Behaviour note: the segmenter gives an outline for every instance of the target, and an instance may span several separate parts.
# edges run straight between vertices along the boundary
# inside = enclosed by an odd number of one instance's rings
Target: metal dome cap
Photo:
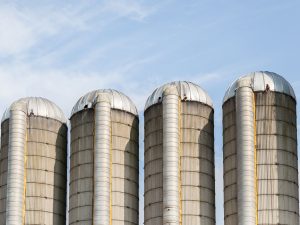
[[[266,91],[267,86],[270,91],[272,91],[287,94],[296,100],[296,97],[293,89],[289,82],[286,79],[279,75],[275,73],[266,71],[257,71],[259,72],[254,72],[239,78],[231,84],[227,90],[223,99],[223,103],[224,103],[229,99],[235,96],[235,91],[239,86],[239,82],[237,82],[241,79],[248,80],[254,92]]]
[[[56,104],[49,100],[45,98],[39,97],[25,97],[27,98],[22,98],[12,103],[9,108],[6,109],[3,115],[1,122],[5,121],[5,120],[10,118],[10,111],[13,106],[17,104],[21,104],[25,105],[25,110],[27,111],[27,115],[32,115],[49,118],[55,119],[63,123],[66,123],[67,121],[66,117],[65,117],[63,112]]]
[[[165,84],[158,88],[154,90],[154,91],[148,98],[145,105],[145,111],[151,106],[155,104],[160,103],[162,100],[163,93],[167,88],[171,86],[175,86],[181,99],[182,100],[187,101],[191,101],[200,102],[205,104],[213,108],[213,104],[211,99],[207,93],[206,91],[205,91],[199,86],[191,82],[185,81],[175,81],[170,83]]]
[[[109,94],[110,101],[112,109],[116,109],[126,111],[135,115],[136,116],[138,116],[138,112],[135,105],[134,104],[130,98],[124,94],[118,91],[111,89],[98,89],[100,90],[96,90],[89,92],[80,98],[74,106],[71,113],[71,117],[76,113],[83,110],[87,108],[93,108],[98,96],[102,93],[106,93]]]

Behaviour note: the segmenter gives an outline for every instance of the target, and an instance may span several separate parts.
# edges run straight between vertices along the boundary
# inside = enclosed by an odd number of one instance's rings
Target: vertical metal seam
[[[255,168],[256,164],[255,159],[255,150],[254,123],[253,90],[246,82],[241,81],[240,88],[237,89],[236,96],[236,106],[237,114],[236,118],[237,124],[237,169],[238,169],[237,184],[241,185],[237,193],[238,201],[238,225],[255,225],[257,222],[257,203],[256,194],[257,190],[256,185],[256,173]]]
[[[113,164],[112,143],[112,119],[110,122],[110,210],[109,208],[110,212],[110,225],[112,225],[112,168]],[[111,116],[111,111],[110,113],[110,118]]]
[[[17,104],[10,110],[9,133],[8,160],[7,184],[6,201],[6,216],[5,220],[7,225],[12,225],[23,224],[24,206],[24,169],[25,161],[24,154],[26,142],[27,121],[26,104]]]
[[[25,225],[26,208],[26,193],[27,177],[27,147],[28,135],[27,133],[28,131],[26,126],[25,138],[24,155],[24,183],[23,200],[23,224]]]
[[[95,118],[96,111],[94,107],[94,117],[93,134],[93,185],[92,202],[92,213],[91,211],[92,217],[92,225],[94,225],[94,206],[95,190],[95,126],[96,116]]]
[[[179,161],[178,159],[179,167],[179,186],[178,184],[179,190],[179,225],[183,224],[182,223],[182,189],[181,184],[182,186],[181,179],[181,158],[182,154],[181,141],[181,121],[182,123],[181,116],[181,98],[182,97],[178,96],[178,127],[179,143],[178,147],[179,153]]]
[[[163,170],[163,225],[179,225],[179,219],[180,215],[179,210],[179,175],[178,170],[179,162],[179,145],[179,137],[178,130],[179,132],[178,124],[179,120],[178,115],[178,93],[176,87],[170,87],[164,91],[162,105],[163,103]]]
[[[111,105],[107,95],[99,95],[95,105],[95,135],[94,158],[94,188],[95,186],[94,195],[94,210],[93,219],[95,225],[109,225],[111,220],[111,189],[110,185],[111,179],[111,117]]]
[[[255,192],[256,200],[255,198],[256,204],[255,204],[256,206],[256,225],[258,225],[258,187],[257,170],[257,146],[256,129],[256,99],[254,91],[253,94],[253,115],[254,125],[253,123],[254,131],[254,153],[255,171]]]

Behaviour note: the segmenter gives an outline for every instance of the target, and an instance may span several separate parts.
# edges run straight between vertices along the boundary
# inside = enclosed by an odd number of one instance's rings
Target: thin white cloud
[[[35,38],[32,32],[31,28],[28,27],[22,17],[23,17],[14,7],[6,6],[0,6],[0,54],[9,54],[18,53],[32,46]]]
[[[114,13],[121,17],[128,17],[135,20],[141,21],[145,19],[148,16],[155,11],[155,7],[153,6],[146,6],[146,4],[143,4],[142,1],[132,0],[116,0],[112,1],[106,1],[104,5],[104,8],[106,11]]]
[[[2,85],[0,92],[0,109],[3,113],[5,109],[13,101],[19,98],[27,96],[40,96],[52,99],[55,102],[63,109],[67,116],[68,116],[73,106],[78,99],[80,97],[91,90],[103,88],[114,88],[122,91],[132,99],[136,104],[138,109],[142,110],[144,106],[144,102],[147,96],[147,90],[143,87],[148,83],[144,82],[140,83],[140,79],[131,74],[131,72],[148,63],[155,59],[155,56],[142,59],[135,59],[119,66],[112,70],[104,72],[87,72],[77,71],[70,69],[38,69],[28,64],[21,62],[14,62],[13,64],[3,65],[0,64],[0,82]]]
[[[7,55],[18,54],[29,49],[46,37],[55,35],[65,29],[75,29],[80,30],[86,28],[85,23],[82,18],[78,17],[77,13],[81,6],[77,8],[70,10],[66,7],[53,9],[53,7],[30,8],[30,6],[14,4],[12,3],[0,3],[0,55],[9,56]]]

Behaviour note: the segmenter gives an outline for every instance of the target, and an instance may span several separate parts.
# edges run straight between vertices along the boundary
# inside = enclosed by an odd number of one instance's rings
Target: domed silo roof
[[[241,77],[234,81],[227,90],[223,99],[223,103],[227,101],[229,99],[235,96],[235,91],[238,87],[239,82],[237,82],[241,79],[248,79],[251,86],[254,92],[256,92],[265,91],[268,85],[269,90],[272,91],[286,94],[290,96],[296,100],[296,97],[293,89],[289,82],[287,81],[281,76],[275,73],[266,71],[257,71],[259,72],[254,72],[247,75]]]
[[[2,122],[10,118],[10,113],[11,107],[15,104],[22,103],[26,105],[27,115],[33,115],[38,116],[55,119],[63,123],[66,123],[67,121],[66,117],[65,117],[63,112],[56,104],[49,100],[45,98],[39,97],[25,97],[27,98],[22,98],[12,103],[10,107],[6,109],[5,113],[4,113],[2,118]]]
[[[128,97],[124,94],[118,91],[111,89],[98,89],[100,90],[95,90],[88,93],[81,97],[74,106],[71,113],[71,117],[76,113],[87,108],[93,108],[93,104],[94,105],[98,95],[102,93],[108,93],[110,98],[111,108],[126,111],[133,114],[137,116],[138,114],[136,107],[129,97]]]
[[[211,99],[207,93],[206,91],[205,91],[199,86],[191,82],[185,81],[174,81],[176,82],[167,83],[156,89],[154,91],[148,98],[145,105],[145,109],[146,111],[149,107],[162,101],[162,96],[165,89],[171,86],[175,86],[176,87],[178,92],[181,99],[181,100],[190,101],[200,102],[207,105],[213,108],[213,104]]]

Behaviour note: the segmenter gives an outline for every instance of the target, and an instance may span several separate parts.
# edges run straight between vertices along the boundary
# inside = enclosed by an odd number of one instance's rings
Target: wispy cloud
[[[86,26],[83,18],[78,17],[78,12],[81,6],[77,8],[70,10],[66,6],[61,8],[54,8],[48,5],[38,8],[32,8],[28,6],[11,2],[0,3],[0,55],[4,56],[21,53],[31,48],[32,47],[44,38],[55,35],[66,29],[74,29],[78,30],[85,29]]]
[[[13,101],[24,96],[39,96],[48,97],[52,99],[63,108],[64,112],[68,115],[72,107],[79,97],[92,90],[103,88],[113,88],[122,91],[130,97],[136,104],[139,110],[143,109],[148,89],[144,88],[148,84],[143,82],[135,75],[131,75],[131,72],[137,70],[142,66],[156,59],[154,56],[142,59],[134,59],[109,71],[103,72],[88,72],[76,71],[68,68],[66,69],[48,69],[48,70],[33,68],[30,64],[22,63],[22,62],[6,65],[0,65],[0,83],[3,84],[0,93],[0,110],[3,112],[6,107]]]
[[[130,0],[115,0],[113,1],[105,1],[104,8],[105,10],[116,14],[121,17],[128,17],[132,19],[141,21],[154,12],[156,8],[153,6],[147,6],[144,4],[142,4],[142,1]]]
[[[155,11],[155,6],[136,0],[117,0],[115,1],[106,1],[92,2],[79,1],[75,4],[52,2],[47,1],[43,4],[37,2],[33,5],[15,1],[5,1],[0,4],[0,56],[5,57],[11,56],[18,57],[26,57],[26,51],[38,46],[39,48],[48,50],[59,41],[66,40],[65,44],[69,44],[70,40],[77,40],[76,44],[80,46],[76,33],[81,32],[83,33],[92,30],[101,32],[101,28],[105,27],[117,20],[125,17],[139,21],[143,20],[148,16]],[[56,49],[58,52],[64,50],[64,49]],[[57,35],[61,36],[58,39]]]
[[[224,74],[220,72],[212,72],[214,73],[203,74],[199,74],[195,76],[194,77],[194,82],[195,82],[201,85],[203,84],[212,83],[212,81],[217,82],[221,82],[223,80],[224,76]]]
[[[18,53],[22,51],[27,49],[33,45],[35,38],[32,32],[31,28],[27,27],[26,22],[23,21],[22,16],[15,8],[7,6],[0,6],[0,31],[1,29],[0,36],[0,55]]]

